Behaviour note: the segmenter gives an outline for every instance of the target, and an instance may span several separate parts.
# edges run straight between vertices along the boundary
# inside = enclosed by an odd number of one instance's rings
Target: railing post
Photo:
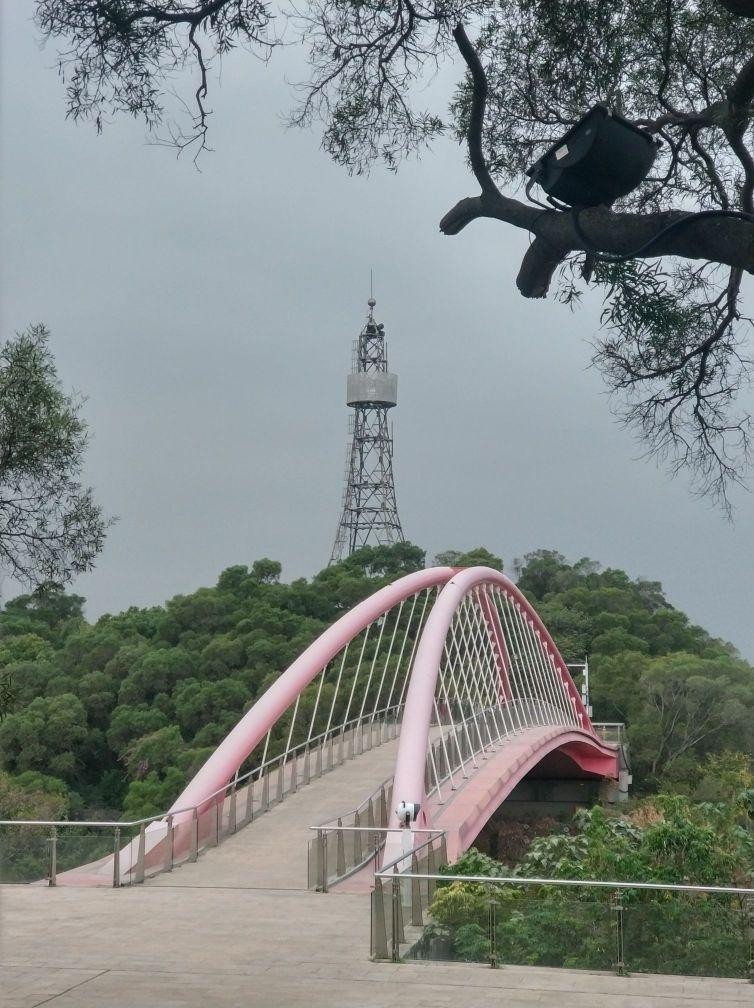
[[[113,861],[113,888],[119,888],[121,883],[120,874],[120,827],[116,826],[114,830]]]
[[[215,846],[219,846],[221,841],[221,827],[222,805],[222,801],[217,800],[215,804],[215,808],[213,817],[214,825],[214,832]]]
[[[434,838],[432,838],[427,847],[427,874],[432,875],[436,874],[436,863],[434,845]],[[429,905],[432,901],[437,882],[433,879],[427,879],[427,904]]]
[[[294,754],[291,763],[291,778],[289,792],[291,794],[295,793],[298,788],[298,756]]]
[[[367,810],[367,825],[370,829],[374,829],[375,825],[374,809],[373,804],[371,796],[368,801]]]
[[[345,860],[344,839],[342,825],[342,821],[339,817],[337,824],[338,828],[337,832],[336,853],[336,874],[338,878],[342,878],[345,874],[346,870],[345,865]]]
[[[378,810],[379,808],[379,824],[381,828],[387,828],[388,820],[386,798],[385,788],[382,786],[380,792]]]
[[[754,897],[745,897],[743,901],[744,910],[746,915],[747,932],[749,940],[749,959],[748,964],[749,982],[754,985]]]
[[[246,806],[244,821],[245,825],[253,821],[253,800],[254,784],[253,775],[249,775],[247,787]]]
[[[268,812],[270,807],[269,788],[269,772],[265,772],[262,781],[262,789],[261,812]]]
[[[237,828],[236,817],[236,805],[237,801],[236,794],[236,783],[234,779],[231,786],[231,791],[229,805],[228,835],[235,833]]]
[[[190,846],[188,860],[190,862],[196,862],[198,858],[199,834],[199,825],[198,810],[195,806],[192,810],[192,817],[190,835]]]
[[[163,871],[172,871],[173,863],[173,815],[168,813],[166,820],[166,841],[163,866]]]
[[[388,959],[387,939],[383,884],[381,878],[375,878],[375,885],[372,895],[371,948],[372,955],[379,959]]]
[[[51,828],[49,839],[50,850],[49,855],[49,870],[48,885],[51,887],[56,887],[57,865],[57,827],[53,826]]]
[[[490,952],[489,956],[490,962],[490,967],[493,969],[497,968],[496,931],[496,902],[491,898],[489,906],[489,930]]]
[[[305,751],[303,765],[303,778],[302,782],[304,786],[310,784],[310,757],[309,748],[307,747]]]
[[[315,777],[320,778],[323,772],[324,753],[325,741],[322,741],[317,748],[315,760]]]
[[[359,829],[361,826],[361,818],[360,814],[357,810],[354,815],[354,826],[358,828],[353,832],[354,842],[354,867],[362,862],[362,846],[361,833]]]
[[[623,977],[626,973],[625,969],[624,942],[624,916],[623,895],[621,890],[617,890],[613,896],[613,901],[611,907],[615,913],[616,953],[615,973]]]
[[[412,875],[411,884],[411,922],[412,926],[423,926],[422,906],[420,880],[416,877],[419,871],[418,859],[414,852],[411,858],[411,871]]]
[[[277,803],[279,804],[283,801],[284,793],[284,759],[281,757],[278,768],[277,783]]]
[[[397,868],[394,867],[394,872],[392,880],[391,901],[392,920],[391,939],[391,960],[396,963],[400,961],[400,944],[399,931],[401,923],[401,901],[400,882],[397,873]]]
[[[319,882],[319,890],[324,893],[328,893],[328,878],[327,855],[327,831],[317,830],[318,863],[320,877]]]
[[[141,822],[139,832],[136,868],[134,875],[134,881],[139,884],[144,882],[145,874],[145,838],[146,824]]]
[[[380,845],[380,834],[376,829],[373,835],[373,848],[374,868],[375,872],[379,870]]]

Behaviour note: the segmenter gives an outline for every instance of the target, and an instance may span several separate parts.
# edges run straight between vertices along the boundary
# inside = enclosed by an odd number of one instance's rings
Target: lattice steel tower
[[[331,564],[367,545],[386,545],[405,541],[397,511],[392,464],[393,443],[391,426],[388,421],[388,410],[397,404],[397,376],[389,372],[383,324],[375,321],[373,312],[376,302],[370,296],[368,320],[353,346],[352,372],[347,379],[347,405],[355,410],[349,420],[349,444],[347,452],[342,512],[330,560]]]

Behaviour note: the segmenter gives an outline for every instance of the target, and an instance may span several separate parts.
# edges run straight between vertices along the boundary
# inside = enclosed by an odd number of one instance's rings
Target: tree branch
[[[474,174],[484,195],[501,195],[491,176],[484,156],[482,144],[482,135],[488,88],[487,78],[477,52],[467,36],[463,24],[459,23],[453,31],[453,36],[460,52],[467,66],[472,79],[472,101],[468,124],[467,137],[470,163]]]
[[[690,259],[717,262],[754,273],[754,223],[731,217],[705,217],[695,221],[686,211],[672,210],[649,214],[615,213],[604,207],[588,208],[579,214],[580,231],[589,240],[585,241],[577,233],[570,213],[539,210],[524,203],[498,194],[464,198],[441,219],[440,231],[453,236],[478,217],[497,219],[529,231],[536,237],[523,261],[517,280],[518,289],[527,297],[545,297],[554,271],[571,251],[591,252],[595,250],[612,255],[628,255],[648,242],[669,224],[683,220],[688,222],[662,236],[642,258],[651,258],[670,255]]]

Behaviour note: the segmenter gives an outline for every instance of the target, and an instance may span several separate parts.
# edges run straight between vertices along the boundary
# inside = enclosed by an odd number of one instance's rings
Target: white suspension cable
[[[553,713],[550,709],[551,705],[546,682],[539,664],[530,631],[530,625],[528,617],[524,610],[519,607],[520,626],[525,648],[527,652],[531,672],[538,682],[542,698],[542,720],[543,724],[553,723]]]
[[[471,740],[468,724],[468,719],[464,713],[464,695],[459,688],[456,676],[456,664],[449,648],[452,646],[455,652],[455,658],[459,659],[458,678],[462,678],[464,674],[464,665],[463,658],[457,638],[459,620],[457,611],[450,625],[450,632],[446,636],[444,648],[449,661],[448,669],[459,706],[461,717],[461,724],[465,734],[470,752],[470,757],[474,767],[478,767],[474,745]]]
[[[341,732],[343,732],[347,723],[356,686],[359,676],[362,662],[366,646],[372,626],[374,625],[374,621],[368,625],[363,633],[363,637],[361,649],[359,656],[355,673],[351,688],[343,722],[341,728]]]
[[[448,776],[450,781],[451,789],[455,790],[455,785],[453,777],[453,770],[447,748],[446,739],[446,735],[440,714],[437,702],[436,694],[433,698],[435,717],[440,729],[440,738],[446,765],[448,769]],[[438,794],[439,792],[439,782],[438,784]]]
[[[516,672],[511,633],[507,615],[505,602],[506,596],[501,588],[495,588],[493,595],[496,611],[505,643],[505,649],[508,660],[507,674],[508,678],[508,690],[510,694],[510,717],[514,732],[523,730],[526,724],[520,704],[521,688]]]
[[[419,594],[413,596],[411,609],[406,626],[403,639],[389,693],[385,709],[390,710],[397,679],[401,668],[405,647],[409,636],[414,614],[419,596]],[[426,597],[429,590],[425,590],[425,605],[426,603]]]
[[[329,665],[329,662],[322,670],[319,676],[319,680],[317,692],[311,720],[307,737],[306,744],[308,745],[312,737],[323,685]]]
[[[443,701],[447,710],[456,750],[460,763],[461,774],[464,779],[468,777],[466,769],[465,760],[462,754],[462,748],[459,739],[458,732],[448,691],[446,678],[446,664],[443,663],[443,659],[447,662],[447,657],[444,648],[443,655],[438,672],[438,681],[443,697]],[[452,762],[449,760],[449,767]]]
[[[398,703],[399,709],[402,709],[404,703],[405,695],[414,661],[415,656],[423,631],[426,613],[430,595],[434,589],[430,588],[425,590],[425,597],[416,632],[413,642],[408,662],[406,666],[404,678]]]
[[[515,602],[514,607],[516,622],[516,629],[522,655],[524,658],[527,678],[529,682],[531,692],[535,700],[536,708],[538,712],[537,723],[541,725],[547,723],[545,715],[546,699],[543,684],[539,681],[538,670],[532,660],[527,644],[524,626],[524,617],[519,603]]]
[[[508,640],[513,646],[510,650],[512,666],[515,670],[515,675],[517,682],[522,716],[528,727],[534,726],[535,722],[532,702],[530,694],[530,685],[525,673],[524,663],[520,645],[516,631],[516,626],[512,601],[507,594],[501,595],[503,616],[508,630]]]
[[[343,650],[334,692],[331,704],[327,723],[324,735],[326,740],[331,728],[333,715],[340,686],[342,676],[351,641],[348,642]]]
[[[288,754],[290,750],[291,743],[295,722],[297,717],[301,694],[300,692],[296,698],[293,714],[290,725],[285,750],[283,757],[283,770],[287,762]]]
[[[375,716],[379,708],[379,704],[386,675],[398,629],[401,616],[406,600],[405,599],[400,602],[399,610],[396,615],[390,642],[383,669],[374,705],[374,709],[370,719],[370,726],[374,721]]]
[[[480,603],[477,595],[478,589],[474,589],[467,597],[467,617],[472,626],[472,634],[470,640],[476,667],[476,673],[474,680],[477,703],[482,717],[486,738],[485,747],[494,748],[495,738],[490,730],[489,719],[489,713],[494,702],[490,695],[487,681],[491,643],[484,622]]]
[[[492,636],[492,629],[489,625],[487,613],[483,610],[479,597],[479,591],[486,591],[487,585],[476,588],[473,615],[476,623],[481,652],[478,656],[481,673],[479,687],[488,713],[492,718],[495,729],[495,735],[490,731],[488,717],[485,713],[485,721],[491,746],[502,738],[501,726],[498,720],[500,709],[499,694],[495,684],[499,677],[499,673],[495,655],[495,648]]]
[[[357,723],[361,723],[362,718],[377,661],[383,636],[386,619],[386,615],[381,616],[377,621],[380,627],[378,638],[367,681],[357,721]]]

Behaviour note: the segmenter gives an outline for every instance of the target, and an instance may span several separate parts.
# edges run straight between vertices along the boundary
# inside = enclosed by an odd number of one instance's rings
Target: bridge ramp
[[[307,848],[313,834],[308,827],[343,815],[357,806],[393,774],[398,741],[393,740],[353,758],[310,782],[214,848],[205,851],[198,860],[157,876],[146,884],[150,886],[172,886],[301,889],[307,889]]]

